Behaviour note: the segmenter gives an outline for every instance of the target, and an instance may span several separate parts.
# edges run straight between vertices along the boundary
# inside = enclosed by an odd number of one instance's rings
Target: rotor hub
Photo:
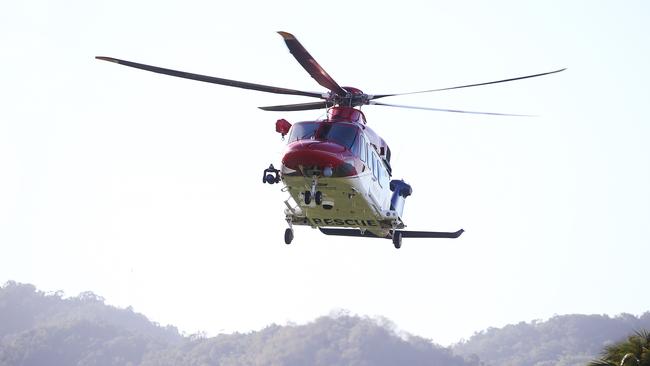
[[[370,98],[367,94],[363,93],[360,89],[346,86],[341,88],[347,92],[344,96],[336,94],[331,94],[330,100],[333,104],[346,107],[353,107],[360,106],[368,104]]]

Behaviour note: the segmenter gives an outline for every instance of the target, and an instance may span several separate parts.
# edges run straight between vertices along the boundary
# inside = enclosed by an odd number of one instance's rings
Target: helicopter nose
[[[282,160],[283,165],[288,168],[304,175],[321,174],[327,177],[336,176],[346,176],[351,174],[354,169],[350,164],[346,162],[347,158],[350,153],[344,148],[338,144],[327,142],[321,142],[301,143],[299,142],[289,147]]]
[[[342,163],[340,155],[346,151],[338,146],[330,146],[336,144],[318,143],[313,144],[303,143],[296,146],[291,146],[285,154],[282,160],[283,164],[288,167],[294,169],[298,169],[299,166],[308,167],[317,167],[323,169],[328,166],[334,168]]]

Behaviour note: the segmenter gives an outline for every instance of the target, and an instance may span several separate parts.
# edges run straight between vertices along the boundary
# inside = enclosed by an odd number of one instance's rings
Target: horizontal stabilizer
[[[382,238],[375,235],[369,231],[364,231],[363,233],[357,229],[349,229],[329,228],[325,228],[319,227],[319,230],[324,234],[328,235],[341,236],[359,237]]]
[[[399,231],[402,235],[403,238],[458,238],[465,230],[461,229],[455,232],[438,232],[416,231]]]
[[[417,231],[406,231],[400,230],[397,232],[401,233],[403,238],[457,238],[465,231],[462,229],[455,232],[439,232]],[[359,237],[381,238],[368,231],[362,232],[357,229],[322,228],[320,226],[318,230],[327,235]],[[389,234],[385,239],[392,239]]]

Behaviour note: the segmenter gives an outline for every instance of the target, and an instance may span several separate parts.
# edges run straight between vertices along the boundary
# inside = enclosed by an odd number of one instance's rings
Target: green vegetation
[[[584,366],[598,355],[603,348],[624,338],[634,329],[650,328],[650,311],[639,317],[628,314],[611,317],[604,315],[569,315],[555,316],[546,321],[523,322],[501,328],[491,328],[474,334],[469,340],[461,342],[453,347],[455,353],[463,355],[475,354],[488,366]]]
[[[85,292],[76,297],[63,299],[61,293],[45,294],[36,290],[34,286],[9,282],[0,289],[0,366],[33,365],[138,365],[144,354],[182,343],[183,338],[174,327],[161,327],[129,309],[120,309],[104,304],[104,299],[89,292]]]
[[[138,365],[145,366],[186,365],[402,365],[478,366],[478,360],[466,360],[424,338],[397,333],[388,321],[346,315],[322,317],[309,324],[297,326],[270,326],[260,331],[243,334],[230,334],[207,338],[201,335],[183,336],[173,327],[161,327],[129,309],[120,309],[104,304],[104,299],[89,292],[65,300],[61,293],[45,294],[36,290],[33,286],[10,282],[0,289],[0,366]]]
[[[637,366],[650,366],[650,332],[644,330],[636,332],[625,340],[606,347],[602,354],[601,359],[590,362],[587,366],[624,366],[628,365]]]
[[[173,326],[162,327],[130,309],[121,309],[104,304],[104,299],[90,292],[85,292],[75,297],[65,298],[61,292],[46,294],[29,285],[7,282],[0,290],[0,366],[118,365],[122,366],[233,365],[430,365],[453,366],[585,366],[605,348],[602,359],[592,362],[589,366],[618,365],[626,357],[625,365],[650,366],[649,339],[648,332],[642,331],[624,339],[634,329],[650,329],[650,312],[638,317],[627,314],[611,317],[604,315],[572,315],[556,316],[546,321],[536,321],[489,329],[476,333],[468,340],[447,348],[435,344],[427,339],[398,332],[393,324],[386,320],[342,314],[319,318],[305,325],[285,326],[271,325],[262,330],[248,333],[223,334],[210,338],[201,334],[183,335]]]

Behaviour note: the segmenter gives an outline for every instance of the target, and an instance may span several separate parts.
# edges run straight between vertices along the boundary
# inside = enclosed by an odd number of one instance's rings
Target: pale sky
[[[271,323],[303,323],[341,308],[356,314],[388,317],[401,329],[447,345],[487,327],[569,313],[644,313],[650,303],[646,271],[650,250],[650,112],[647,106],[650,100],[650,6],[644,1],[538,1],[442,2],[390,1],[270,2],[29,0],[0,3],[0,42],[3,56],[0,71],[0,279],[32,283],[45,291],[63,290],[70,296],[89,289],[119,307],[129,306],[162,324],[172,324],[189,333],[201,330],[209,333],[257,330]],[[364,107],[370,126],[387,140],[393,152],[394,178],[404,178],[415,190],[406,202],[404,219],[410,230],[467,230],[459,240],[405,240],[402,249],[395,250],[390,241],[327,237],[310,228],[298,227],[292,245],[283,244],[285,192],[260,182],[263,168],[278,163],[285,145],[274,131],[275,119],[314,120],[324,112],[271,113],[258,110],[256,106],[303,102],[309,99],[242,90],[164,76],[95,60],[97,54],[209,75],[309,91],[323,91],[291,56],[276,30],[292,32],[339,84],[357,87],[370,94],[412,91],[501,79],[568,67],[567,71],[547,77],[478,88],[392,98],[386,102],[435,107],[538,115],[534,118],[459,115],[382,107]]]

